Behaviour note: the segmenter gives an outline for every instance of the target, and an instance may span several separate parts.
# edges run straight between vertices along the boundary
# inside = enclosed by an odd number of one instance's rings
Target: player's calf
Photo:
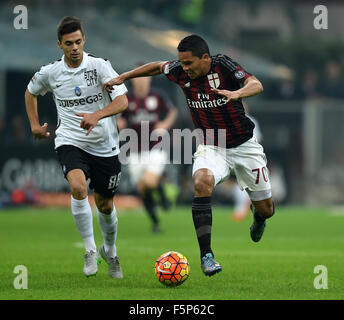
[[[265,219],[269,219],[270,218],[274,215],[275,211],[274,202],[273,204],[272,198],[270,198],[268,199],[263,200],[259,201],[252,201],[252,202],[254,208],[254,212],[256,212],[260,216]]]
[[[254,217],[253,223],[250,228],[250,234],[251,238],[254,242],[258,242],[261,238],[264,232],[266,225],[266,219],[267,219],[273,216],[274,212],[274,205],[271,199],[270,197],[271,203],[271,207],[270,205],[270,201],[265,201],[263,205],[253,207],[251,205],[251,209],[253,213]],[[263,211],[258,211],[257,207],[261,210]]]
[[[98,210],[104,214],[110,215],[113,211],[114,207],[113,203],[113,199],[112,197],[106,198],[96,192],[94,193],[95,201],[96,205]]]

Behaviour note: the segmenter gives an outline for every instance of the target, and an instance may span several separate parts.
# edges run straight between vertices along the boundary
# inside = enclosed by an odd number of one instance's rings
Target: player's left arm
[[[80,124],[80,127],[84,129],[88,130],[86,134],[87,136],[91,132],[93,128],[97,125],[98,121],[104,118],[112,116],[120,113],[127,109],[128,105],[128,100],[126,95],[122,93],[122,95],[117,96],[108,106],[93,113],[78,113],[75,115],[82,117],[83,117]]]
[[[103,108],[92,113],[79,113],[75,115],[82,117],[80,127],[87,130],[86,135],[89,135],[93,128],[97,125],[98,121],[104,118],[112,116],[120,113],[127,109],[128,105],[128,100],[126,95],[127,89],[124,85],[120,85],[122,86],[117,87],[115,91],[109,94],[112,100],[110,104]],[[101,85],[115,76],[119,76],[116,72],[112,67],[111,63],[107,60],[99,59],[98,62],[98,71],[100,84]]]
[[[214,92],[227,98],[227,101],[234,100],[239,100],[237,99],[253,96],[258,94],[262,92],[263,90],[263,86],[259,80],[254,76],[249,76],[244,82],[244,83],[243,87],[237,90],[233,91],[216,89],[212,89]]]

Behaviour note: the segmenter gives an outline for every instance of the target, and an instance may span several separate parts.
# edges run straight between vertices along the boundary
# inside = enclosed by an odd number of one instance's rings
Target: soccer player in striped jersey
[[[127,108],[128,104],[125,85],[118,86],[112,94],[102,90],[102,84],[118,75],[107,60],[95,57],[83,51],[85,39],[80,19],[73,17],[64,17],[58,27],[58,44],[64,54],[60,60],[42,67],[33,77],[29,84],[25,93],[26,110],[30,122],[32,133],[36,139],[44,139],[49,137],[48,124],[40,125],[37,102],[37,96],[52,92],[58,115],[58,123],[55,133],[55,149],[64,174],[70,186],[71,194],[71,209],[78,231],[84,242],[86,251],[83,272],[88,277],[96,274],[98,270],[97,262],[99,261],[94,237],[92,212],[88,198],[88,189],[86,181],[90,178],[90,188],[94,190],[95,201],[98,213],[98,218],[104,240],[99,252],[109,266],[109,275],[113,278],[123,278],[122,272],[115,244],[117,233],[117,215],[113,200],[121,176],[121,165],[118,158],[119,150],[119,141],[116,123],[114,116]]]
[[[161,232],[160,223],[157,212],[156,203],[153,194],[155,192],[159,195],[162,207],[167,210],[171,204],[167,198],[163,187],[162,176],[166,164],[169,159],[166,150],[158,149],[153,148],[160,142],[151,140],[147,145],[140,143],[143,139],[142,134],[143,128],[146,124],[147,133],[150,137],[153,132],[165,135],[172,126],[176,119],[178,113],[177,109],[164,91],[158,90],[151,86],[152,77],[140,77],[131,80],[132,88],[132,93],[128,95],[128,108],[117,119],[118,129],[131,128],[136,132],[137,138],[137,152],[130,152],[128,167],[132,184],[136,186],[145,208],[152,223],[152,229],[155,234]]]
[[[186,96],[187,104],[195,126],[204,132],[204,144],[199,145],[194,155],[193,171],[194,191],[194,197],[192,207],[193,220],[200,249],[201,261],[201,267],[206,276],[211,276],[222,270],[220,264],[215,261],[211,245],[212,215],[211,197],[214,187],[228,178],[231,174],[235,174],[240,187],[248,193],[251,200],[254,219],[250,231],[251,239],[257,243],[261,238],[265,228],[266,220],[274,214],[274,206],[271,193],[271,185],[269,180],[266,157],[262,147],[253,134],[254,124],[246,115],[242,104],[241,99],[259,94],[263,91],[263,86],[259,80],[226,55],[220,54],[211,56],[206,41],[197,35],[190,35],[181,40],[178,46],[178,61],[161,61],[153,62],[126,72],[106,83],[104,87],[111,92],[115,85],[121,85],[126,80],[137,77],[165,74],[167,78],[180,86]]]

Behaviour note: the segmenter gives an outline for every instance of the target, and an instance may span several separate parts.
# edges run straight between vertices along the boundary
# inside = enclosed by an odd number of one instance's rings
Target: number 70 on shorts
[[[268,169],[265,167],[260,168],[252,169],[252,172],[256,174],[256,177],[255,184],[259,184],[259,182],[261,178],[261,175],[266,183],[267,181],[268,183],[269,178],[268,180]]]

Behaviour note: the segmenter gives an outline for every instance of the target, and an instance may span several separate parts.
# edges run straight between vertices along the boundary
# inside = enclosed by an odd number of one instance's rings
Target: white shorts
[[[270,198],[271,196],[271,187],[267,165],[266,157],[262,146],[257,141],[256,137],[254,135],[251,139],[237,147],[225,149],[217,146],[205,145],[199,145],[194,155],[193,174],[198,170],[204,168],[209,169],[213,173],[215,180],[215,186],[227,179],[232,175],[235,175],[240,188],[247,191],[252,201],[258,201]]]
[[[130,177],[131,182],[136,185],[142,178],[144,173],[148,171],[157,175],[161,176],[165,168],[167,161],[167,153],[162,150],[154,150],[150,151],[144,151],[140,153],[132,153],[129,158],[128,166]]]

